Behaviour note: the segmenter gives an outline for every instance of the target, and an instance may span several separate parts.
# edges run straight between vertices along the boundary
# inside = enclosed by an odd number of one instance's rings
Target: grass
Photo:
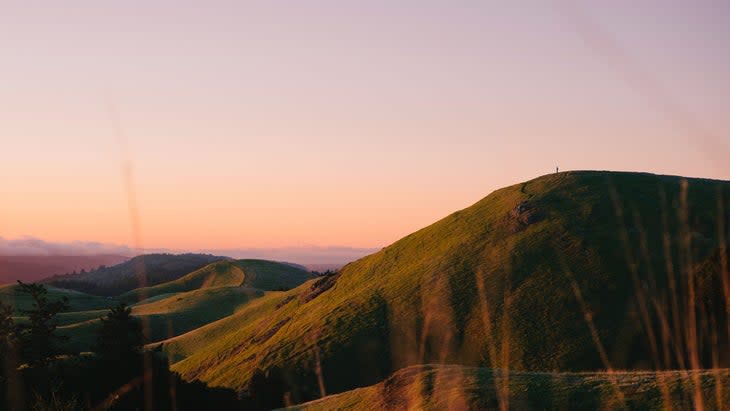
[[[280,303],[286,298],[287,292],[266,292],[264,296],[248,303],[237,310],[234,314],[178,336],[163,341],[164,350],[170,359],[172,363],[178,362],[200,351],[201,346],[206,346],[211,343],[215,343],[221,346],[225,346],[233,342],[227,340],[227,336],[240,328],[252,329],[256,322],[262,320],[276,310],[276,305]]]
[[[140,283],[151,286],[176,279],[190,272],[203,267],[211,263],[226,258],[210,255],[186,253],[177,255],[167,254],[146,254],[137,256],[123,263],[86,272],[51,277],[45,280],[48,284],[62,288],[73,289],[96,295],[109,296],[116,296],[124,292],[140,287]],[[143,273],[143,278],[138,276]]]
[[[311,274],[304,270],[286,264],[262,260],[248,259],[244,260],[226,260],[213,263],[173,281],[168,282],[154,286],[133,290],[121,295],[121,299],[129,301],[136,301],[142,298],[149,298],[164,294],[183,292],[202,288],[217,287],[246,286],[263,290],[276,290],[292,288],[311,278]]]
[[[240,321],[228,320],[205,326],[211,338],[195,352],[169,347],[176,358],[185,357],[172,367],[185,377],[242,391],[255,368],[320,369],[324,392],[339,392],[379,382],[398,369],[422,363],[446,363],[534,372],[592,371],[610,369],[673,369],[690,362],[690,354],[697,351],[701,367],[711,367],[712,350],[725,344],[726,336],[716,345],[699,343],[711,340],[713,329],[701,320],[693,337],[685,335],[688,313],[684,307],[677,318],[665,317],[672,299],[679,299],[686,308],[688,281],[696,286],[704,314],[720,324],[727,322],[716,271],[689,276],[714,258],[721,243],[718,233],[718,193],[730,199],[730,183],[706,180],[680,178],[636,173],[574,172],[550,175],[496,191],[474,205],[406,237],[379,252],[345,266],[331,288],[308,301],[316,281],[307,282]],[[664,338],[677,330],[682,339]],[[688,234],[692,238],[691,247],[684,247]],[[317,385],[317,379],[310,376],[307,383]],[[721,213],[728,222],[728,210],[724,208]]]
[[[152,343],[162,341],[169,338],[180,335],[230,315],[253,299],[263,296],[263,291],[246,287],[213,287],[170,295],[165,293],[165,298],[148,300],[132,306],[132,315],[147,322],[149,329],[148,340]],[[91,350],[95,341],[97,331],[101,324],[100,317],[106,315],[107,311],[88,311],[90,312],[67,313],[60,317],[62,326],[58,330],[60,334],[69,335],[69,348],[74,351],[84,351]]]
[[[251,301],[263,297],[267,289],[285,289],[294,287],[311,278],[311,274],[297,267],[285,264],[261,260],[226,260],[213,263],[177,279],[142,290],[134,290],[117,297],[98,297],[76,291],[47,286],[51,300],[67,296],[72,309],[58,316],[59,333],[70,337],[65,347],[72,352],[82,352],[92,350],[95,343],[97,331],[101,323],[100,318],[108,313],[108,309],[115,306],[122,300],[132,304],[138,296],[145,295],[149,297],[132,305],[132,315],[144,321],[150,344],[154,344],[189,332],[232,315]],[[3,302],[12,304],[16,311],[16,321],[26,321],[19,310],[29,308],[32,303],[28,297],[18,291],[18,285],[0,287],[0,297]]]
[[[691,377],[688,372],[674,371],[658,372],[618,372],[611,375],[604,372],[584,373],[547,373],[509,372],[509,403],[512,409],[533,410],[559,409],[564,410],[587,410],[604,409],[647,410],[690,409],[694,407]],[[340,409],[368,411],[374,409],[411,409],[434,410],[452,409],[467,410],[499,410],[499,400],[494,381],[504,377],[504,372],[481,368],[447,365],[419,365],[405,368],[378,384],[353,390],[289,408],[295,410],[310,411]],[[714,386],[717,375],[709,371],[698,371],[699,378],[704,382],[702,392],[708,410],[723,410],[730,408],[730,395],[719,405],[714,400]],[[730,389],[730,370],[723,370],[719,376],[722,386]],[[661,383],[667,385],[670,391],[669,404],[662,395]],[[612,393],[616,385],[624,394],[624,401],[619,401]]]
[[[347,266],[334,276],[311,279],[308,273],[283,264],[255,260],[221,261],[170,282],[122,295],[128,301],[146,298],[134,306],[134,314],[146,319],[176,371],[185,378],[243,391],[255,369],[279,368],[298,389],[289,399],[297,401],[332,393],[349,392],[323,400],[328,408],[370,401],[369,407],[413,401],[424,408],[509,408],[510,404],[552,408],[576,404],[591,408],[612,408],[617,402],[651,409],[675,403],[710,409],[723,407],[730,364],[728,314],[730,283],[727,272],[727,244],[730,209],[723,204],[730,196],[730,182],[630,173],[600,172],[570,172],[549,175],[496,191],[484,199]],[[66,318],[63,329],[83,343],[96,325],[91,313],[79,312]],[[418,366],[433,364],[459,364],[457,368]]]
[[[48,293],[47,296],[51,301],[65,297],[69,298],[70,312],[104,309],[112,307],[117,304],[116,300],[87,294],[77,291],[57,288],[51,286],[47,286]],[[22,310],[32,309],[33,301],[28,295],[21,292],[19,284],[9,284],[0,286],[0,301],[11,306],[16,314],[20,316]]]

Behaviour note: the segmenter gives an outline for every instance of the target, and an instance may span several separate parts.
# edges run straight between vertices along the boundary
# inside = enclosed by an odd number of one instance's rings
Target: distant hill
[[[730,182],[618,172],[570,172],[549,175],[496,191],[474,205],[407,236],[376,253],[344,266],[337,274],[311,280],[292,291],[262,297],[232,315],[164,343],[164,350],[179,360],[172,367],[188,379],[200,379],[212,385],[244,390],[254,370],[279,368],[303,390],[292,397],[297,401],[319,393],[317,371],[328,394],[379,382],[398,369],[423,363],[447,363],[535,372],[686,368],[693,362],[702,367],[730,366],[727,334],[721,333],[728,321],[722,283],[730,216]]]
[[[308,264],[306,267],[309,271],[323,273],[330,271],[336,271],[342,268],[345,264]]]
[[[50,286],[52,287],[47,287],[48,291],[47,298],[52,301],[67,297],[70,304],[70,312],[89,311],[105,309],[112,307],[117,303],[104,297],[96,296],[87,294],[73,290],[62,289]],[[27,294],[20,292],[20,287],[17,283],[0,286],[0,302],[10,305],[16,315],[22,315],[20,310],[26,310],[31,309],[33,305],[33,301]]]
[[[96,269],[100,266],[119,264],[129,259],[129,257],[118,255],[109,255],[104,254],[100,255],[0,255],[0,284],[14,283],[18,280],[26,282],[34,282],[53,275],[75,272],[83,270],[87,271]]]
[[[47,284],[49,301],[67,297],[70,304],[70,310],[58,316],[59,333],[70,337],[64,347],[72,352],[83,352],[93,349],[101,317],[107,314],[109,309],[123,301],[132,306],[132,315],[144,320],[149,344],[176,337],[232,315],[263,297],[280,295],[312,278],[312,274],[295,265],[262,260],[219,260],[173,280],[142,289],[136,289],[119,296],[99,296]],[[23,310],[31,308],[32,304],[30,297],[20,292],[20,288],[16,283],[0,287],[0,302],[11,305],[16,321],[25,321]],[[149,264],[168,260],[166,267],[170,267],[168,256],[146,256]],[[95,273],[89,273],[94,281]]]
[[[277,291],[288,290],[295,287],[312,278],[313,275],[296,265],[262,260],[243,259],[245,260],[225,260],[215,262],[175,280],[149,287],[132,290],[122,295],[121,298],[130,301],[136,301],[142,298],[150,298],[162,294],[176,293],[204,288],[227,286],[245,286],[266,291]]]
[[[174,280],[215,261],[227,259],[225,257],[203,254],[148,254],[135,257],[120,264],[80,273],[67,275],[54,276],[43,280],[43,282],[53,286],[81,291],[91,294],[106,296],[114,296],[140,287],[140,284],[150,286]],[[143,275],[141,280],[139,274]]]

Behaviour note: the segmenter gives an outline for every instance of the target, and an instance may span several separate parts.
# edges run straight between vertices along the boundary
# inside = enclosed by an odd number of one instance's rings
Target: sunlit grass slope
[[[164,298],[132,306],[132,315],[145,321],[149,328],[149,341],[154,342],[163,340],[179,335],[230,315],[250,301],[263,295],[263,291],[246,287],[216,287],[169,295]],[[105,315],[108,311],[86,311],[60,315],[61,326],[58,332],[69,336],[69,346],[75,350],[83,351],[92,349],[100,322],[99,318]]]
[[[151,287],[134,290],[124,294],[120,298],[129,301],[136,301],[140,298],[149,298],[164,294],[174,293],[194,290],[200,288],[241,286],[242,285],[263,290],[281,290],[294,288],[310,278],[311,274],[305,270],[286,264],[264,260],[246,259],[244,260],[226,260],[213,263],[173,281],[168,282]]]
[[[510,372],[507,379],[505,373],[489,369],[446,365],[424,365],[405,368],[378,384],[326,397],[322,399],[290,408],[292,410],[314,411],[319,410],[349,410],[354,411],[419,409],[424,410],[487,410],[508,409],[531,410],[603,410],[618,409],[641,410],[694,409],[693,379],[689,373],[676,371],[653,372],[583,373],[544,373]],[[701,393],[706,410],[730,410],[730,396],[717,397],[717,393],[713,388],[717,377],[726,389],[730,388],[730,371],[724,370],[718,372],[700,371],[698,376],[703,386]],[[509,389],[500,394],[496,388],[504,386],[503,380],[507,381]]]
[[[132,304],[132,315],[143,319],[151,344],[183,334],[233,314],[252,300],[262,297],[267,289],[290,289],[311,278],[311,274],[297,267],[285,264],[261,260],[226,260],[216,262],[175,280],[142,290],[135,290],[117,298],[94,297],[79,292],[53,289],[55,293],[67,293],[73,305],[89,309],[59,314],[59,332],[70,337],[67,346],[74,351],[92,350],[101,318],[108,311],[96,308],[108,308],[117,304],[120,300]],[[85,298],[103,303],[99,305],[83,304]],[[135,304],[136,297],[143,295],[149,297]]]
[[[269,301],[237,323],[234,316],[206,326],[204,335],[178,337],[169,348],[180,359],[173,367],[188,379],[198,378],[214,385],[244,389],[254,369],[280,367],[291,370],[321,370],[323,388],[328,394],[375,383],[402,367],[425,363],[450,363],[525,371],[588,371],[608,369],[666,369],[729,363],[730,359],[717,349],[727,342],[727,334],[714,332],[711,324],[727,324],[720,271],[701,267],[723,266],[721,247],[727,234],[729,182],[629,173],[601,172],[571,172],[550,175],[498,190],[477,203],[343,268],[338,276],[316,279]],[[196,341],[206,341],[197,352],[188,348]],[[305,382],[317,386],[317,379],[307,375]]]
[[[266,318],[276,310],[278,305],[285,301],[290,292],[267,292],[266,295],[239,308],[234,314],[176,337],[165,340],[163,346],[165,352],[173,363],[188,357],[195,353],[213,349],[208,345],[212,343],[222,346],[235,343],[228,338],[238,338],[239,334],[246,331],[251,332],[259,328],[266,329],[267,325]],[[153,348],[158,344],[151,344]]]

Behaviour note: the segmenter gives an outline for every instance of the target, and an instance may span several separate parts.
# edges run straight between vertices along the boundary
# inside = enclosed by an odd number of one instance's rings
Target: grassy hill
[[[641,410],[694,409],[695,393],[693,387],[693,378],[690,373],[677,371],[652,372],[580,373],[556,373],[502,372],[489,369],[449,365],[424,365],[405,368],[378,384],[330,396],[287,409],[307,411],[343,409],[354,411],[409,409],[432,410],[456,409],[463,410],[498,410],[501,405],[509,409],[532,410],[538,411],[551,409],[568,410],[620,409]],[[730,387],[730,370],[715,371],[699,371],[697,376],[703,384],[699,395],[706,410],[725,410],[730,408],[730,396],[719,394],[713,389],[716,380],[721,381],[721,386]]]
[[[143,283],[150,286],[170,281],[178,278],[218,260],[227,259],[223,257],[203,254],[147,254],[135,257],[120,264],[86,272],[64,275],[59,275],[43,280],[43,282],[56,287],[77,290],[92,294],[106,296],[115,296],[140,287],[140,275],[144,279]]]
[[[252,301],[263,297],[268,290],[290,289],[311,278],[312,274],[296,266],[261,260],[225,260],[215,262],[175,280],[140,290],[134,290],[119,297],[100,297],[76,291],[47,286],[50,301],[68,296],[71,307],[70,311],[58,315],[58,332],[69,337],[66,347],[73,352],[89,351],[93,348],[101,317],[108,313],[108,309],[123,301],[132,305],[132,315],[142,320],[147,330],[150,344],[172,338],[232,315]],[[20,310],[29,308],[32,303],[29,297],[19,292],[17,284],[0,287],[0,301],[13,306],[16,310],[16,320],[23,321]],[[142,301],[136,302],[143,295],[147,297]],[[273,290],[272,294],[282,294]]]
[[[240,333],[252,333],[258,328],[262,330],[266,329],[266,317],[275,311],[278,305],[282,303],[287,299],[290,292],[267,292],[264,296],[241,307],[233,314],[184,334],[164,341],[164,350],[171,362],[177,362],[194,354],[201,351],[201,347],[214,343],[220,346],[224,346],[235,343],[226,338],[237,338],[239,334],[230,331],[241,329]],[[151,344],[153,348],[158,344]]]
[[[201,379],[213,385],[244,389],[254,370],[278,367],[305,389],[295,399],[318,392],[318,373],[327,392],[339,392],[379,382],[396,370],[415,364],[445,363],[533,372],[595,371],[609,369],[665,369],[729,365],[726,330],[727,315],[720,269],[725,263],[730,182],[630,173],[598,172],[571,172],[549,175],[496,191],[482,200],[400,240],[381,251],[345,266],[338,275],[312,280],[291,291],[270,297],[247,315],[235,315],[174,339],[167,347],[179,361],[172,367],[188,379]],[[206,338],[197,351],[185,348]]]
[[[246,287],[215,287],[162,296],[158,299],[151,299],[132,306],[132,315],[140,319],[147,324],[149,331],[149,342],[161,341],[187,332],[232,314],[252,300],[263,296],[263,291]],[[70,337],[68,347],[74,351],[88,351],[93,346],[100,323],[99,318],[105,315],[108,311],[84,311],[72,313],[66,313],[59,316],[60,322],[59,333]]]
[[[70,310],[68,311],[74,312],[104,309],[112,307],[118,302],[106,298],[87,294],[77,291],[58,288],[49,286],[47,296],[49,300],[56,300],[65,297],[69,298]],[[20,292],[20,287],[17,283],[0,286],[0,301],[11,306],[17,315],[21,315],[21,310],[26,310],[32,308],[33,303],[30,297],[26,294]]]
[[[136,301],[142,298],[149,298],[164,294],[188,291],[202,288],[230,286],[243,286],[270,291],[291,289],[312,278],[311,274],[305,270],[292,265],[264,260],[246,259],[242,260],[227,260],[214,263],[195,271],[175,280],[154,286],[134,290],[124,294],[119,298]]]

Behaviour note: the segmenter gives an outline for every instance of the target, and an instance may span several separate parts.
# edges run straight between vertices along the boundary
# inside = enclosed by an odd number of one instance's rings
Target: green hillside
[[[217,287],[201,289],[172,295],[167,295],[163,298],[145,302],[132,306],[132,315],[143,320],[149,328],[149,341],[152,343],[174,337],[230,315],[253,299],[263,296],[263,291],[246,287]],[[68,347],[74,351],[86,351],[91,349],[95,341],[97,331],[100,326],[100,319],[107,311],[83,311],[72,313],[66,313],[59,316],[60,324],[59,333],[70,337]]]
[[[164,351],[174,363],[201,351],[201,347],[206,347],[213,342],[220,346],[235,343],[231,341],[227,341],[227,337],[237,338],[238,334],[231,331],[244,327],[251,332],[257,326],[265,329],[265,318],[276,310],[278,305],[285,301],[291,292],[267,292],[265,296],[250,302],[244,306],[240,307],[234,314],[176,337],[170,338],[164,341]],[[158,344],[150,344],[154,347]]]
[[[541,411],[546,410],[574,410],[619,409],[642,410],[694,409],[695,399],[692,374],[677,371],[651,372],[583,373],[541,373],[511,372],[507,374],[489,369],[446,365],[424,365],[405,368],[378,384],[330,396],[287,409],[307,411],[344,409],[358,411],[407,409],[434,410],[456,409],[461,410],[497,410],[501,404],[512,409]],[[725,388],[730,387],[730,371],[700,371],[697,376],[702,383],[700,394],[705,410],[725,410],[730,408],[730,396],[721,396],[713,389],[717,378]]]
[[[193,271],[203,267],[213,262],[226,259],[225,257],[202,254],[147,254],[137,256],[120,264],[86,272],[54,276],[42,281],[47,284],[61,288],[77,290],[96,295],[109,296],[115,296],[139,287],[142,275],[144,284],[151,286],[174,280]]]
[[[69,299],[70,311],[74,312],[92,310],[104,309],[114,306],[117,302],[111,299],[87,294],[77,291],[64,289],[48,286],[47,288],[48,292],[47,297],[51,300],[56,300],[65,297]],[[0,301],[11,306],[17,315],[21,315],[20,311],[32,308],[33,303],[31,298],[27,294],[20,292],[20,286],[17,284],[0,285]]]
[[[101,317],[107,314],[108,309],[123,301],[132,305],[132,315],[142,319],[148,332],[148,337],[151,344],[178,336],[234,314],[251,301],[263,297],[267,290],[290,289],[311,278],[311,274],[300,268],[291,265],[261,260],[226,260],[213,263],[172,281],[140,290],[135,290],[118,297],[99,297],[76,291],[47,286],[51,301],[67,295],[72,309],[58,316],[59,333],[69,337],[66,348],[73,352],[89,351],[93,348]],[[5,286],[0,288],[0,300],[19,308],[28,308],[31,304],[29,297],[18,292],[18,286]],[[135,302],[143,295],[147,297],[143,301]],[[19,315],[17,321],[25,321]],[[274,295],[282,293],[271,291]]]
[[[727,337],[710,324],[728,324],[719,268],[723,266],[730,196],[730,182],[630,173],[600,172],[573,172],[550,175],[498,190],[472,206],[408,236],[376,253],[345,266],[337,276],[318,278],[271,299],[237,323],[232,316],[203,328],[210,338],[198,351],[184,348],[203,336],[182,336],[169,342],[173,358],[184,358],[172,367],[188,379],[200,379],[216,386],[244,389],[255,368],[279,367],[302,388],[299,399],[318,392],[317,369],[329,394],[376,383],[396,370],[419,363],[449,363],[523,371],[591,371],[612,369],[667,369],[730,364],[726,349]]]
[[[213,263],[175,280],[154,286],[134,290],[124,294],[120,298],[129,301],[136,301],[142,298],[149,298],[164,294],[175,293],[194,290],[202,288],[216,287],[245,286],[268,291],[292,289],[313,276],[303,269],[286,264],[262,260],[246,259],[244,260],[226,260]]]

